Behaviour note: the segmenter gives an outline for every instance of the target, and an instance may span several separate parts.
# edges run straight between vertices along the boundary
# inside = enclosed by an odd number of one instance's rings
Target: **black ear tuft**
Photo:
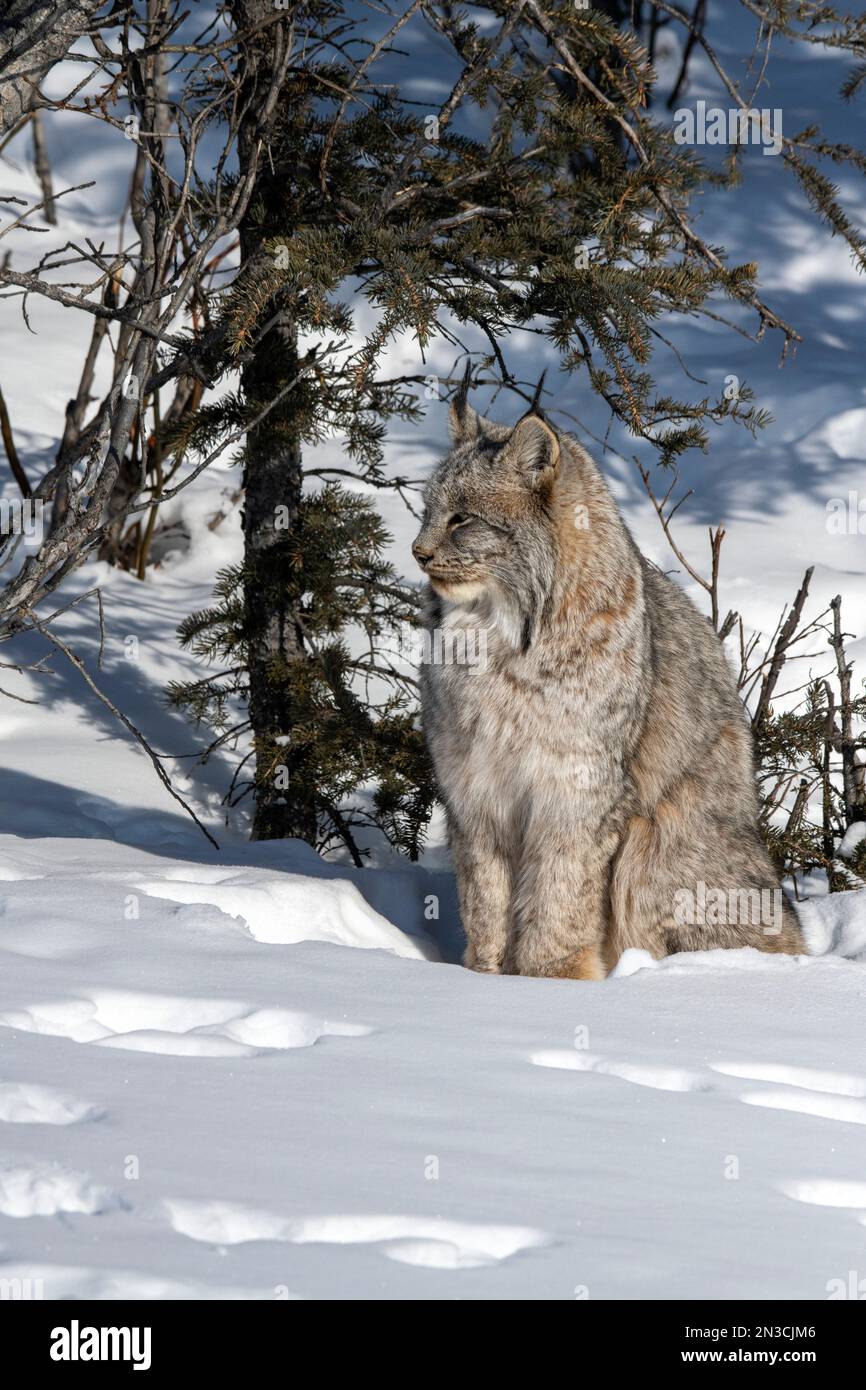
[[[461,382],[456,391],[452,401],[452,407],[458,419],[462,419],[465,413],[468,400],[468,396],[471,385],[472,371],[472,364],[471,359],[467,359],[464,375]]]
[[[476,436],[479,428],[477,414],[468,403],[468,396],[471,385],[472,373],[472,359],[467,359],[464,376],[451,401],[449,414],[452,438],[455,443]]]
[[[540,404],[547,368],[545,368],[542,373],[537,383],[532,401],[526,413],[527,416],[535,416],[539,418],[543,418],[543,410]]]

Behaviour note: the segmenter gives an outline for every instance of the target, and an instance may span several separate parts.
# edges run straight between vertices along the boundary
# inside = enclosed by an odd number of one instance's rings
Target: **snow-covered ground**
[[[3,670],[0,687],[41,705],[0,700],[0,1279],[41,1279],[45,1297],[818,1298],[866,1273],[866,894],[813,895],[801,910],[813,955],[793,960],[740,951],[675,957],[658,964],[632,953],[604,985],[477,976],[459,968],[460,928],[444,849],[434,840],[423,864],[354,869],[322,862],[303,844],[249,845],[242,813],[225,826],[220,804],[232,763],[216,756],[202,769],[190,757],[206,740],[162,703],[165,683],[195,669],[174,638],[177,621],[208,601],[214,571],[239,557],[239,524],[226,500],[238,478],[227,466],[215,467],[174,505],[190,534],[143,583],[94,563],[71,581],[66,597],[103,587],[107,630],[102,685],[164,755],[177,785],[221,843],[213,851],[157,781],[148,762],[70,667],[40,679]],[[856,673],[866,675],[866,535],[829,532],[827,502],[865,492],[866,392],[862,368],[863,287],[841,246],[819,231],[777,161],[749,151],[743,190],[706,197],[706,233],[738,259],[759,258],[765,295],[805,336],[795,359],[779,369],[776,343],[750,344],[719,325],[680,323],[669,330],[695,375],[718,385],[738,373],[777,421],[755,441],[728,429],[684,473],[695,492],[676,533],[691,561],[705,566],[707,523],[726,522],[721,599],[766,633],[812,563],[814,612],[841,591]],[[22,455],[32,476],[53,454],[89,327],[55,304],[30,301],[31,337],[12,303],[0,315],[3,387]],[[96,176],[98,190],[68,198],[62,227],[39,240],[109,234],[128,150],[100,151],[52,124],[58,183]],[[841,73],[837,60],[779,50],[771,100],[794,131],[818,109],[833,135],[845,132],[829,96]],[[634,444],[615,432],[603,462],[642,548],[667,569],[673,565],[631,460]],[[445,442],[444,407],[432,402],[424,428],[391,441],[391,465],[421,477]],[[99,635],[91,603],[69,612],[61,629],[95,671]],[[556,403],[603,436],[606,419],[578,382],[556,382]],[[381,499],[404,572],[414,523],[396,498]],[[724,20],[717,0],[711,35],[722,56],[749,52],[746,30]],[[20,141],[0,167],[5,192],[33,191]],[[662,350],[657,367],[663,386],[684,390],[678,362]],[[690,96],[719,97],[714,77],[698,60]],[[844,172],[840,180],[858,221],[866,221],[863,190]],[[392,363],[422,370],[412,343],[396,344]],[[538,374],[537,345],[515,344],[527,376]],[[452,356],[436,350],[422,369],[446,374]],[[16,260],[33,254],[23,234],[11,239]],[[224,506],[228,515],[213,531],[203,524]]]
[[[0,1275],[42,1281],[45,1297],[328,1297],[449,1298],[826,1297],[829,1282],[861,1267],[866,1217],[866,1064],[862,1046],[866,927],[849,894],[835,897],[839,954],[793,960],[740,951],[676,957],[655,966],[634,952],[604,986],[477,976],[449,962],[454,943],[424,930],[423,874],[340,871],[327,878],[306,846],[279,846],[255,866],[253,853],[168,855],[106,839],[0,839],[2,994],[0,1014]]]

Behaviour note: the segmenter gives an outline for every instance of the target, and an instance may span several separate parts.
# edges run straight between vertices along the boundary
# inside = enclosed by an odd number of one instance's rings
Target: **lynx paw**
[[[497,974],[502,973],[502,960],[487,953],[479,952],[471,941],[466,947],[463,958],[464,967],[479,973],[486,973]]]
[[[595,947],[589,947],[576,952],[559,962],[552,968],[551,973],[554,977],[583,981],[590,980],[603,980],[606,976],[606,972],[599,950]]]

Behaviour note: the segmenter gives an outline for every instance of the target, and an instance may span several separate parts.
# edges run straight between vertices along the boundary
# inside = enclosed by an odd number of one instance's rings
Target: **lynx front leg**
[[[451,824],[449,836],[458,889],[462,921],[467,940],[463,963],[467,968],[488,973],[501,973],[508,942],[510,916],[511,874],[507,859],[497,847],[492,833],[488,827],[475,828],[471,834]]]
[[[608,914],[608,883],[611,846],[602,834],[596,844],[549,835],[544,841],[528,842],[514,901],[515,930],[506,964],[507,973],[586,980],[603,980],[607,974],[602,954]]]

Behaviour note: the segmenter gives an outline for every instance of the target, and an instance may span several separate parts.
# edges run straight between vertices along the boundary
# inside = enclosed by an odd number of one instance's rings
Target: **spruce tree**
[[[508,340],[516,330],[537,334],[558,350],[563,371],[582,374],[630,431],[670,466],[687,450],[708,448],[708,425],[728,420],[754,431],[766,420],[743,387],[735,399],[660,395],[650,369],[660,324],[671,315],[707,313],[721,294],[753,311],[756,334],[775,330],[784,349],[798,336],[761,297],[754,263],[733,265],[689,221],[689,200],[705,181],[734,184],[739,176],[735,149],[725,169],[709,172],[650,106],[655,74],[644,45],[617,5],[583,9],[566,0],[476,4],[411,3],[396,18],[329,0],[273,7],[269,0],[232,0],[246,104],[239,168],[257,170],[256,196],[242,230],[240,269],[230,288],[213,299],[212,315],[227,331],[226,365],[241,363],[241,396],[201,410],[184,434],[184,448],[209,447],[230,424],[249,423],[243,455],[245,561],[239,572],[222,577],[217,608],[186,623],[182,636],[239,666],[233,693],[242,699],[252,738],[256,837],[298,835],[319,846],[340,839],[357,855],[347,823],[362,815],[351,799],[371,787],[395,843],[417,848],[431,801],[431,783],[409,707],[411,687],[376,656],[385,629],[412,616],[415,598],[381,562],[383,537],[367,499],[319,482],[345,474],[368,488],[386,486],[382,446],[390,420],[417,420],[427,345],[443,337],[462,355],[465,332],[486,346],[474,359],[473,372],[529,402],[534,390],[509,367]],[[818,164],[827,158],[863,169],[863,156],[807,130],[785,144],[783,155],[821,218],[864,264],[864,244]],[[418,56],[433,35],[449,91],[430,109],[407,95]],[[264,116],[258,103],[278,43],[290,43],[294,52],[277,110]],[[198,716],[224,712],[225,692],[217,678],[173,690]],[[401,334],[417,343],[418,371],[383,380],[382,353]],[[773,19],[791,38],[809,41],[809,17],[802,6],[778,4]],[[345,437],[346,468],[316,468],[314,446],[337,432]],[[863,21],[840,16],[835,45],[861,57],[865,41]],[[346,641],[356,628],[370,637],[369,670],[358,669]],[[391,682],[391,695],[369,697],[358,682],[372,677]]]

